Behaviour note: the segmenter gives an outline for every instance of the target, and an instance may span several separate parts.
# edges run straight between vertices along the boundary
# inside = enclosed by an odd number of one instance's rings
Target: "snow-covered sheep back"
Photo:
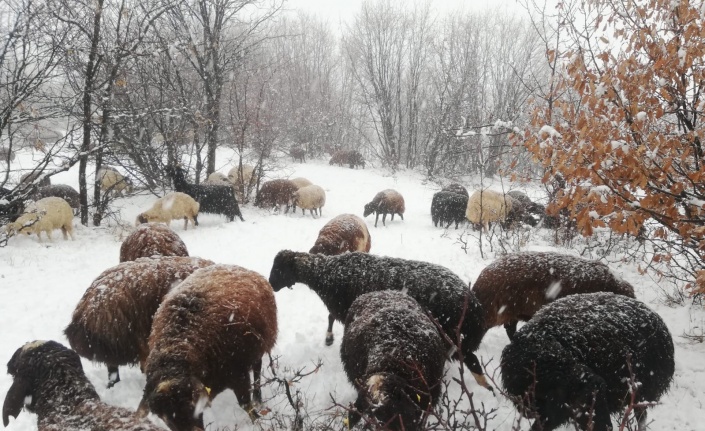
[[[10,416],[17,418],[23,407],[37,415],[37,428],[41,431],[121,430],[140,431],[160,431],[161,428],[137,417],[134,412],[106,404],[101,401],[95,389],[84,373],[79,356],[73,351],[54,341],[35,341],[26,344],[15,352],[8,363],[8,373],[13,376],[13,383],[6,396],[3,406],[3,424],[8,427]]]
[[[643,303],[626,296],[602,292],[567,296],[545,306],[523,327],[517,332],[512,341],[503,351],[501,362],[503,385],[521,412],[525,410],[528,417],[538,416],[540,422],[534,428],[550,431],[574,419],[581,429],[587,430],[590,420],[594,431],[606,431],[612,428],[610,414],[622,411],[630,401],[630,391],[634,391],[634,403],[655,402],[668,390],[674,371],[674,348],[671,336],[663,320]],[[644,406],[635,406],[636,415],[642,426],[646,415]],[[635,385],[629,387],[632,376]],[[528,405],[521,400],[531,399]],[[587,414],[593,408],[594,415]]]
[[[522,252],[509,254],[499,258],[482,270],[473,286],[473,291],[483,309],[486,330],[499,325],[504,325],[510,338],[515,334],[518,321],[527,321],[544,305],[558,298],[580,293],[611,292],[631,297],[635,297],[633,287],[627,282],[616,276],[606,265],[601,262],[553,252]]]
[[[43,240],[41,234],[43,231],[51,242],[52,240],[52,231],[56,229],[61,229],[65,241],[70,237],[74,240],[73,229],[73,211],[69,204],[63,199],[58,197],[48,197],[39,200],[27,206],[24,213],[13,222],[5,226],[6,233],[10,236],[21,234],[29,235],[36,234],[40,242]]]
[[[303,187],[309,186],[313,184],[311,181],[303,177],[297,177],[290,180],[299,188],[299,189]]]
[[[391,220],[393,220],[395,214],[398,214],[402,220],[404,219],[403,215],[405,211],[405,204],[403,196],[395,190],[391,189],[386,189],[376,194],[372,201],[364,206],[363,217],[367,217],[370,214],[375,213],[375,228],[377,225],[379,215],[382,214],[383,225],[386,225],[385,220],[387,214],[391,214]]]
[[[253,419],[256,415],[251,405],[249,371],[253,370],[255,383],[253,393],[255,401],[260,401],[259,376],[263,355],[273,348],[277,335],[277,309],[272,288],[266,280],[256,272],[232,265],[216,265],[196,271],[167,295],[155,315],[149,342],[150,351],[146,365],[147,381],[140,409],[144,413],[147,407],[165,421],[172,430],[192,430],[195,425],[203,429],[202,409],[193,406],[204,406],[208,399],[229,388],[235,392],[239,404],[246,409]]]
[[[447,268],[426,262],[379,256],[356,252],[330,256],[282,250],[275,257],[269,279],[275,291],[301,283],[308,285],[321,299],[335,319],[342,322],[354,300],[363,294],[383,290],[403,290],[429,311],[438,321],[451,340],[458,344],[456,333],[459,325],[462,339],[459,343],[464,360],[480,384],[489,387],[484,380],[479,362],[473,352],[478,348],[484,332],[480,305],[467,284]]]
[[[119,381],[118,366],[137,364],[144,366],[149,350],[147,343],[152,325],[152,319],[163,298],[172,288],[198,269],[213,265],[214,262],[194,257],[154,257],[125,262],[104,271],[93,281],[79,301],[72,315],[71,321],[64,332],[71,346],[82,356],[93,361],[104,363],[108,366],[109,378],[109,387]]]
[[[132,261],[142,257],[165,256],[180,256],[185,257],[189,256],[187,248],[183,241],[172,229],[165,225],[160,223],[146,223],[140,225],[123,240],[120,249],[119,262]]]
[[[431,410],[438,400],[446,357],[444,342],[435,324],[414,299],[400,291],[380,291],[361,295],[352,304],[347,314],[343,339],[341,345],[341,359],[349,381],[358,388],[358,397],[354,405],[355,410],[349,416],[351,426],[358,422],[361,414],[372,416],[386,425],[384,429],[399,430],[422,430],[424,412]]]
[[[304,215],[307,208],[313,216],[314,212],[319,216],[322,216],[322,208],[325,204],[326,200],[325,190],[321,187],[317,185],[309,185],[300,188],[292,194],[292,199],[293,211],[295,212],[297,206],[301,208]]]
[[[160,198],[155,201],[150,209],[138,215],[136,219],[136,225],[147,223],[165,223],[168,227],[173,219],[184,219],[184,230],[187,230],[189,220],[194,227],[198,225],[198,216],[200,204],[188,194],[179,192],[171,192]]]

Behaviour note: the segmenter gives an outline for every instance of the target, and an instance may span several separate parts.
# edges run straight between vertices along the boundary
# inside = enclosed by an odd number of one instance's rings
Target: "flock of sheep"
[[[493,391],[475,354],[487,330],[503,324],[511,341],[501,354],[502,388],[523,415],[535,419],[534,429],[552,430],[572,420],[580,429],[612,430],[610,415],[632,406],[641,427],[645,423],[647,402],[655,402],[668,389],[674,372],[674,349],[671,335],[659,316],[634,298],[634,289],[600,262],[549,252],[528,252],[505,255],[485,268],[471,287],[446,267],[430,263],[370,254],[372,240],[364,219],[352,214],[337,215],[323,227],[309,252],[282,250],[274,258],[268,281],[255,271],[189,256],[186,245],[167,225],[175,218],[197,225],[199,211],[243,219],[236,196],[247,175],[216,176],[199,185],[189,183],[180,166],[167,169],[176,189],[137,217],[137,228],[121,243],[120,263],[98,275],[79,301],[64,332],[73,351],[53,341],[34,341],[16,350],[7,367],[14,380],[3,405],[4,425],[25,406],[38,415],[39,429],[160,429],[143,418],[151,410],[173,430],[203,430],[203,411],[218,393],[230,388],[253,421],[259,417],[261,360],[276,344],[278,327],[275,291],[303,283],[318,295],[330,313],[324,344],[332,345],[334,320],[345,324],[340,350],[343,368],[359,395],[348,411],[348,427],[363,421],[366,427],[400,430],[421,430],[440,397],[446,361],[460,361],[469,369],[479,385]],[[456,183],[435,194],[431,205],[432,223],[451,224],[467,220],[486,229],[489,223],[532,222],[544,209],[522,194],[506,195],[488,191],[469,193]],[[82,369],[79,356],[107,365],[110,387],[120,381],[119,367],[138,363],[147,380],[137,414],[102,403]],[[256,195],[255,205],[264,208],[306,209],[320,216],[326,199],[323,188],[302,179],[265,181]],[[5,230],[21,234],[62,229],[65,237],[72,234],[71,205],[59,196],[40,198]],[[403,216],[405,207],[403,196],[391,189],[379,193],[364,208],[363,217],[373,213],[385,223],[386,214]],[[517,331],[517,321],[529,322]]]

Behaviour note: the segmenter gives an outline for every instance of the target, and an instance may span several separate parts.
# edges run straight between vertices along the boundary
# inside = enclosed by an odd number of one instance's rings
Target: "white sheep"
[[[229,185],[231,184],[227,176],[219,172],[212,172],[208,177],[206,181],[204,181],[204,184]]]
[[[197,218],[200,206],[192,197],[184,193],[178,192],[171,192],[154,202],[152,208],[138,215],[136,221],[136,225],[149,222],[164,223],[169,226],[172,220],[184,218],[184,230],[187,230],[188,222],[190,220],[194,227],[199,225]]]
[[[251,180],[254,173],[254,167],[250,165],[244,164],[242,166],[242,181],[240,181],[239,172],[238,166],[233,167],[228,173],[227,177],[230,182],[234,185],[237,198],[241,201],[243,201],[243,190],[245,191],[249,189],[251,185]]]
[[[100,183],[100,187],[103,192],[112,192],[118,196],[122,196],[124,191],[129,194],[132,190],[132,184],[129,178],[125,177],[112,166],[103,166],[98,171],[96,175]]]
[[[19,217],[15,222],[7,224],[4,229],[8,237],[22,233],[28,235],[35,233],[38,237],[40,242],[42,241],[41,232],[45,232],[49,240],[52,241],[51,231],[55,229],[61,229],[65,240],[69,236],[74,240],[73,229],[73,212],[69,204],[64,199],[57,197],[48,197],[39,200],[28,206],[24,214]]]
[[[507,198],[504,194],[490,190],[483,190],[481,191],[475,191],[468,200],[466,212],[466,218],[475,225],[482,225],[486,232],[490,222],[504,221],[511,210],[512,206],[511,200]]]
[[[291,180],[299,189],[313,184],[311,181],[305,178],[301,177],[298,177]]]
[[[317,185],[310,185],[301,188],[292,194],[292,203],[294,207],[294,213],[297,205],[302,209],[302,212],[305,216],[305,210],[309,209],[312,216],[316,211],[316,215],[321,216],[322,214],[322,208],[325,204],[326,196],[324,189]]]

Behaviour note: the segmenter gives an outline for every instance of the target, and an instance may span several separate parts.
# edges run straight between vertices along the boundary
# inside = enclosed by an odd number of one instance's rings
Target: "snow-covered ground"
[[[457,239],[462,230],[433,228],[430,218],[430,201],[438,185],[424,182],[421,176],[412,172],[400,172],[395,175],[376,169],[355,170],[329,166],[326,161],[314,161],[304,164],[291,164],[280,176],[304,176],[325,189],[328,197],[321,217],[275,214],[247,205],[241,207],[246,221],[226,223],[224,217],[202,214],[199,228],[184,231],[181,221],[171,225],[185,242],[191,255],[211,259],[219,263],[236,264],[256,271],[268,278],[274,254],[283,249],[306,251],[312,246],[321,227],[334,216],[343,213],[362,214],[363,207],[378,191],[393,187],[405,197],[407,209],[403,221],[397,219],[375,229],[372,215],[367,220],[372,239],[372,253],[426,261],[446,266],[467,281],[474,281],[480,272],[498,254],[485,247],[483,257],[475,240],[470,238],[465,252]],[[97,228],[81,226],[76,219],[76,241],[64,241],[57,231],[53,243],[40,244],[35,237],[12,238],[7,247],[0,248],[0,364],[6,364],[14,351],[29,340],[52,339],[67,344],[62,332],[77,302],[91,282],[104,270],[117,264],[120,242],[129,231],[114,225]],[[331,397],[345,405],[354,400],[356,393],[346,379],[338,355],[343,326],[335,324],[336,343],[328,348],[324,344],[327,313],[319,298],[302,284],[276,293],[280,334],[272,355],[279,357],[279,374],[286,376],[290,369],[312,370],[318,359],[324,364],[319,371],[293,386],[305,395],[305,410],[313,417],[331,415],[340,410],[332,407]],[[705,430],[705,344],[692,343],[680,335],[704,326],[705,312],[697,307],[669,308],[659,301],[659,288],[652,278],[642,275],[630,264],[611,268],[635,286],[638,298],[658,312],[667,322],[676,346],[676,372],[670,391],[650,413],[652,430]],[[105,402],[136,410],[145,380],[138,368],[121,368],[121,381],[112,389],[106,389],[107,373],[105,366],[84,360],[85,371]],[[245,412],[238,407],[233,392],[227,391],[217,397],[205,414],[207,429],[250,429],[269,428],[271,424],[264,419],[253,426]],[[475,403],[497,411],[486,429],[511,430],[518,414],[508,401],[481,388],[470,378],[466,383],[475,393]],[[490,361],[489,371],[496,369],[502,348],[509,342],[503,329],[495,328],[487,334],[478,352],[483,361]],[[150,206],[155,197],[145,194],[117,200],[116,207],[126,224],[132,224],[137,214]],[[553,250],[547,230],[528,233],[528,242],[521,248],[527,250]],[[11,420],[8,430],[36,430],[36,417],[24,410],[16,420]],[[291,413],[284,396],[278,394],[265,405],[274,412]],[[77,186],[76,172],[72,170],[55,176],[51,181]],[[0,397],[11,385],[11,376],[0,372]],[[447,380],[457,376],[457,364],[449,363]],[[265,387],[264,398],[270,398],[275,387]],[[451,393],[457,395],[457,385],[451,383]],[[528,429],[528,422],[524,421],[521,429]]]

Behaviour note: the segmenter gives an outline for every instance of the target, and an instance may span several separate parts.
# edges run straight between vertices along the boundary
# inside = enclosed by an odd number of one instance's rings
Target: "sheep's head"
[[[57,396],[61,396],[66,402],[79,392],[83,393],[83,399],[97,399],[98,395],[84,374],[79,356],[73,351],[54,341],[35,341],[26,344],[15,352],[7,365],[9,374],[13,376],[13,383],[6,396],[3,407],[3,423],[6,427],[9,422],[9,416],[17,417],[26,402],[29,411],[36,411],[37,404],[52,403]]]
[[[351,428],[361,419],[362,414],[372,416],[393,429],[416,429],[420,423],[422,411],[419,405],[424,401],[428,400],[427,396],[420,394],[416,394],[406,381],[392,374],[382,373],[372,375],[363,382],[358,382],[358,396],[353,409],[349,414],[348,421]]]
[[[203,411],[210,401],[209,391],[200,380],[194,377],[184,376],[180,376],[161,381],[155,385],[148,383],[138,410],[138,415],[145,416],[148,408],[165,422],[172,431],[188,431],[203,430]]]
[[[378,210],[378,206],[375,202],[370,202],[364,206],[364,210],[363,215],[365,217],[369,215]]]
[[[275,293],[285,287],[292,287],[296,282],[296,272],[295,265],[296,253],[289,250],[281,250],[275,257],[272,268],[270,273],[269,282],[272,286]]]
[[[136,219],[135,225],[138,226],[141,224],[149,223],[150,221],[148,214],[144,213],[142,213],[138,215]]]

